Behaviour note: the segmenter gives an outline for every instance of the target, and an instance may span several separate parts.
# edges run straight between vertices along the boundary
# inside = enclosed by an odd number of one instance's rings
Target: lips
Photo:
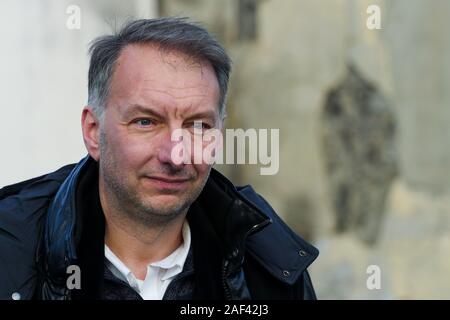
[[[178,178],[178,179],[169,178],[153,176],[147,176],[147,178],[157,180],[168,183],[180,183],[189,181],[190,179],[185,178],[183,179]]]
[[[162,189],[183,189],[185,188],[187,184],[191,179],[181,178],[173,178],[154,176],[146,176],[145,179],[157,188]]]

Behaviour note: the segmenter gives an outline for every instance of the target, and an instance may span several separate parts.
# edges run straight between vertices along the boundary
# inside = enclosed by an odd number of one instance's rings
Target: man
[[[307,269],[319,252],[299,237],[284,224],[265,200],[249,187],[236,187],[206,162],[192,163],[174,161],[172,152],[177,142],[171,137],[175,129],[183,129],[195,136],[195,130],[223,129],[230,62],[225,50],[201,27],[178,18],[139,20],[128,23],[115,35],[101,37],[92,43],[89,76],[89,101],[82,113],[82,132],[88,155],[77,164],[66,166],[53,173],[0,189],[0,299],[316,299]]]

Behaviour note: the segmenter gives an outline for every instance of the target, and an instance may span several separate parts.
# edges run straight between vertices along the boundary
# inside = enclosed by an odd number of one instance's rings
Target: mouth
[[[188,184],[191,179],[179,178],[172,178],[156,176],[146,176],[145,179],[148,182],[158,189],[165,190],[181,190],[186,188]]]

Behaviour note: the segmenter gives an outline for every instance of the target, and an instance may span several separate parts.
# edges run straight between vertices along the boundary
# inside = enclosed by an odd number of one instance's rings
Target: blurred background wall
[[[0,2],[2,46],[0,87],[2,91],[0,130],[2,142],[0,186],[35,176],[79,160],[85,153],[80,131],[80,115],[87,98],[88,43],[95,37],[107,33],[129,18],[148,18],[166,15],[187,16],[204,24],[228,49],[234,62],[228,105],[227,128],[280,128],[280,170],[275,176],[261,176],[256,165],[222,165],[217,168],[238,184],[250,183],[263,195],[294,229],[319,248],[321,255],[310,268],[318,297],[322,299],[385,299],[450,298],[450,150],[447,146],[450,136],[450,39],[447,29],[450,18],[450,2],[446,0],[215,0],[56,1],[46,0],[37,2],[4,0]],[[366,284],[369,265],[379,266],[381,273],[381,289],[369,290]],[[372,13],[366,10],[373,4],[380,8],[380,29],[368,29],[367,22]],[[77,12],[79,8],[80,25],[74,27],[72,19]]]

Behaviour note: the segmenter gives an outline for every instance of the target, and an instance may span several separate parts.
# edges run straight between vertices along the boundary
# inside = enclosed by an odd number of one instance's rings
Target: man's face
[[[109,98],[100,131],[100,178],[104,183],[106,192],[110,192],[115,205],[133,218],[145,223],[150,223],[170,221],[188,208],[198,196],[205,184],[211,168],[209,164],[176,164],[171,157],[172,149],[178,142],[170,140],[174,129],[187,129],[194,133],[194,121],[202,121],[204,129],[211,128],[221,129],[221,121],[218,108],[219,94],[219,86],[213,69],[209,63],[195,61],[178,52],[164,52],[151,45],[128,45],[120,54],[111,82]]]

